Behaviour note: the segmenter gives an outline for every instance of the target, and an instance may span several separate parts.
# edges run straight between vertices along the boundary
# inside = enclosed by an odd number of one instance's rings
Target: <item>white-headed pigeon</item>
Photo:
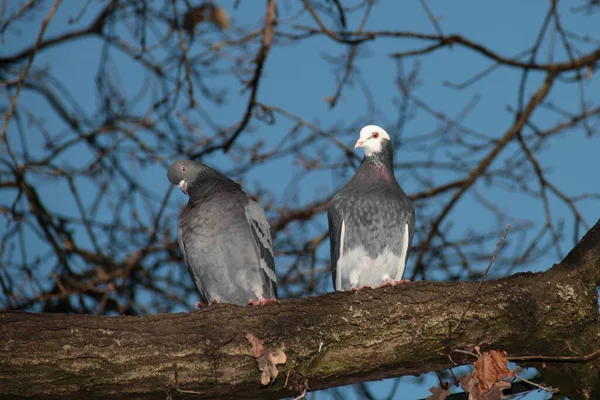
[[[216,302],[229,303],[240,305],[251,304],[262,304],[277,298],[277,288],[270,228],[264,211],[256,202],[250,199],[238,184],[219,172],[203,164],[187,160],[174,161],[168,170],[168,178],[171,183],[180,187],[184,193],[189,194],[189,202],[180,215],[178,226],[178,243],[189,272],[200,294],[201,304],[211,304]]]
[[[356,290],[364,286],[372,287],[401,282],[413,237],[415,224],[414,206],[395,179],[393,164],[393,151],[389,134],[379,126],[367,125],[362,130],[354,148],[364,148],[365,156],[352,179],[334,196],[329,205],[328,214],[333,282],[335,290]]]

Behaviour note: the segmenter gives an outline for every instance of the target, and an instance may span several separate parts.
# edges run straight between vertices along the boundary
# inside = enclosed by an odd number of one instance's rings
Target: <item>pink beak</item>
[[[355,149],[361,147],[363,147],[364,143],[363,141],[359,140],[358,140],[355,145],[354,147]]]

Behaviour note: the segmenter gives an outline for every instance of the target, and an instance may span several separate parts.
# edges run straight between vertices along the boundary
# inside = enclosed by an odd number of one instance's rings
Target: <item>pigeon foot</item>
[[[207,304],[200,302],[196,302],[194,305],[194,307],[198,309],[205,308],[218,303],[216,300],[212,300],[209,304]]]
[[[379,288],[387,286],[394,286],[398,284],[404,284],[411,283],[411,281],[406,279],[404,280],[400,280],[386,279],[385,281],[376,287],[377,288]]]
[[[359,286],[353,284],[352,286],[351,284],[351,292],[352,290],[355,294],[358,293],[361,289],[366,288],[370,288],[372,287],[368,285],[364,285],[360,287],[357,287]]]
[[[274,303],[279,303],[279,300],[275,298],[267,299],[266,299],[261,296],[260,296],[258,300],[249,299],[248,305],[257,306],[262,306],[266,304],[276,302]]]

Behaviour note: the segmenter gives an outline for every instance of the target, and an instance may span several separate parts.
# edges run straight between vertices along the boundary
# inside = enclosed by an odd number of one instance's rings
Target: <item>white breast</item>
[[[352,249],[344,248],[345,224],[343,221],[340,237],[340,255],[336,265],[336,288],[343,291],[366,286],[375,287],[388,280],[400,280],[404,272],[409,242],[408,228],[408,224],[404,225],[404,232],[397,238],[402,241],[401,254],[394,254],[389,247],[385,247],[383,251],[375,258],[371,257],[362,245]]]

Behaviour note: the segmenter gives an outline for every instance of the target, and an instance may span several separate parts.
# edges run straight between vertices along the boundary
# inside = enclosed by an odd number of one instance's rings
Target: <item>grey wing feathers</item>
[[[190,265],[186,249],[181,230],[181,226],[178,226],[178,244],[183,256],[184,260],[189,273],[192,278],[197,289],[200,295],[200,297],[203,303],[208,304],[212,301],[204,289],[200,278],[198,275],[196,270]]]
[[[330,250],[332,274],[333,285],[335,290],[337,290],[336,285],[337,261],[339,259],[340,243],[340,236],[342,217],[337,209],[336,204],[333,198],[328,209],[328,218],[330,238]]]
[[[258,250],[258,254],[260,258],[260,271],[263,281],[264,293],[264,297],[268,299],[277,297],[277,288],[275,267],[272,240],[270,232],[270,228],[264,211],[257,203],[249,199],[245,209],[245,215]]]
[[[401,219],[401,224],[408,224],[408,231],[404,233],[408,235],[408,247],[406,251],[406,260],[408,259],[408,255],[412,246],[412,243],[415,230],[415,216],[414,205],[411,203],[409,203],[409,207],[406,209],[405,213],[402,214]]]
[[[415,221],[416,219],[414,206],[411,201],[411,212],[409,218],[410,218],[409,227],[409,244],[407,256],[408,258],[408,252],[409,254],[411,248],[415,230]]]
[[[404,275],[411,247],[414,230],[414,217],[412,207],[409,209],[405,209],[396,219],[399,221],[398,226],[401,230],[401,234],[398,242],[401,246],[395,250],[399,251],[395,254],[399,257],[399,263],[393,275],[395,280],[400,280]]]

